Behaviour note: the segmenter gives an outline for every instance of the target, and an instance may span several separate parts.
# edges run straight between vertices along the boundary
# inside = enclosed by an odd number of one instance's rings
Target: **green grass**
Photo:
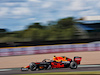
[[[81,74],[79,75],[84,74],[100,74],[100,71],[86,71],[82,72],[60,72],[48,73],[41,73],[29,74],[17,74],[20,75],[63,75],[72,74],[76,74],[74,75]]]

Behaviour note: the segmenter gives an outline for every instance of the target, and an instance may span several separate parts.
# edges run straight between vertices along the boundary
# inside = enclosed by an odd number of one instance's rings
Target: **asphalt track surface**
[[[74,72],[87,71],[100,71],[100,66],[98,67],[78,67],[77,69],[63,68],[56,69],[46,70],[41,70],[37,71],[39,70],[33,71],[28,70],[30,71],[20,71],[20,69],[13,70],[7,71],[0,71],[0,75],[8,75],[21,74],[30,74],[41,73],[45,73],[58,72]]]

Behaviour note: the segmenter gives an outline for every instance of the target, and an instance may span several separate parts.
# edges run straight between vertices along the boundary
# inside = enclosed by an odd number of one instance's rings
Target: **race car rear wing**
[[[79,65],[81,61],[82,57],[77,57],[79,56],[75,57],[74,56],[74,61]]]

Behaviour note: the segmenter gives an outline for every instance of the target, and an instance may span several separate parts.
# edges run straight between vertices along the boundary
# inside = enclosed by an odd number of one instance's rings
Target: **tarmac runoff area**
[[[90,51],[86,52],[73,52],[59,53],[46,54],[42,54],[30,55],[16,56],[2,57],[0,57],[0,69],[5,68],[10,68],[23,67],[28,65],[32,62],[40,62],[44,59],[53,59],[54,54],[55,55],[58,56],[64,56],[68,57],[72,59],[75,57],[73,56],[78,56],[82,57],[81,64],[82,65],[88,65],[86,64],[91,65],[96,64],[100,64],[100,51]]]
[[[20,68],[16,68],[4,69],[0,69],[0,75],[8,75],[21,74],[29,74],[42,73],[47,73],[60,72],[88,72],[89,70],[89,72],[93,71],[97,71],[98,72],[99,71],[100,73],[100,65],[79,65],[77,69],[63,68],[53,69],[49,70],[45,70],[33,71],[28,70],[30,71],[20,71]]]

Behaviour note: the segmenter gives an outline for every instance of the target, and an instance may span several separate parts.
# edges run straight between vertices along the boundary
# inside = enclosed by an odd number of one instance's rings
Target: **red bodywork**
[[[65,67],[63,66],[65,65],[60,62],[56,63],[58,62],[51,62],[51,64],[52,66],[50,67],[55,68],[60,68]]]
[[[77,64],[80,64],[82,58],[80,57],[76,58],[78,57],[75,57],[74,60]]]
[[[67,61],[72,62],[72,59],[65,57],[57,57],[52,59],[55,61],[51,62],[51,67],[54,68],[61,68],[66,67],[63,65],[65,64],[60,61]],[[81,57],[74,57],[74,61],[79,65],[81,60]],[[36,65],[40,64],[42,62],[35,62]],[[29,70],[30,66],[29,65],[23,68],[28,68]]]
[[[53,57],[53,60],[57,62],[66,61],[70,61],[71,63],[72,59],[65,57]],[[82,58],[80,57],[74,57],[74,61],[78,64],[80,64],[80,62]]]

